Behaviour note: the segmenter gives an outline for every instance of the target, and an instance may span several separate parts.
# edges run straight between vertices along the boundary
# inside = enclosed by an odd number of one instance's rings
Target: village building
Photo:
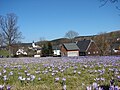
[[[111,55],[120,55],[120,41],[118,41],[114,43],[111,45]]]
[[[77,43],[65,43],[61,45],[61,56],[69,56],[67,57],[74,56],[79,56],[79,49],[77,45],[75,44]]]
[[[23,55],[28,55],[28,50],[31,46],[32,48],[32,43],[21,43],[17,44],[12,44],[11,47],[11,52],[13,56],[15,56],[18,55],[16,56]]]
[[[60,56],[61,55],[60,46],[58,45],[54,46],[52,46],[53,54],[53,56]]]
[[[28,56],[40,57],[41,51],[41,47],[35,44],[33,40],[33,43],[25,43],[13,44],[11,48],[12,54],[14,55],[21,56],[19,55]]]
[[[41,53],[42,47],[41,48],[38,44],[37,46],[33,40],[32,47],[32,48],[36,53],[35,52],[34,57],[41,57]]]
[[[100,49],[98,47],[94,41],[92,40],[87,40],[86,39],[76,42],[77,46],[78,46],[80,51],[79,54],[81,56],[85,56],[88,55],[86,56],[91,55],[100,55],[101,53]]]

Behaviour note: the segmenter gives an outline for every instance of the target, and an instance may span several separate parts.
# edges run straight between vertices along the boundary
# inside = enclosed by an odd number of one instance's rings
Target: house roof
[[[77,44],[78,48],[79,46],[80,52],[85,52],[87,49],[91,41],[92,40],[81,40],[83,41],[78,41]]]
[[[120,42],[117,42],[112,44],[112,48],[116,49],[120,49]]]
[[[79,50],[78,45],[77,47],[76,43],[65,43],[63,44],[67,51],[68,50]]]
[[[55,50],[60,50],[60,45],[55,45],[57,46],[52,46],[52,49]]]

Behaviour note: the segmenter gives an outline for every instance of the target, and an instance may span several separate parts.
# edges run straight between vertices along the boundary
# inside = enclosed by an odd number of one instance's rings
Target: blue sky
[[[93,35],[97,34],[101,32],[108,32],[113,31],[120,30],[120,16],[117,14],[120,14],[120,11],[115,8],[116,4],[117,5],[120,5],[120,3],[118,4],[117,3],[113,4],[108,3],[106,6],[100,8],[98,7],[102,4],[98,1],[100,0],[0,0],[0,15],[5,15],[8,13],[14,13],[18,16],[18,20],[19,32],[20,30],[25,38],[21,41],[24,42],[26,42],[39,41],[41,37],[43,37],[47,40],[51,40],[59,38],[62,38],[66,35],[64,34],[70,30],[72,30],[78,32],[80,36]]]

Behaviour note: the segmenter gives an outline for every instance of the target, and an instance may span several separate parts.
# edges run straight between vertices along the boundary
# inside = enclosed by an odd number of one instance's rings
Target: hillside
[[[88,39],[86,40],[90,39],[94,40],[96,38],[94,37],[99,37],[101,34],[105,36],[105,38],[106,36],[108,40],[110,38],[115,39],[120,38],[120,30],[116,30],[118,31],[114,31],[106,33],[100,33],[96,35],[86,36],[79,36],[75,37],[73,41],[75,42],[78,41],[86,39]],[[67,38],[57,38],[59,39],[50,40],[52,41],[44,40],[35,42],[36,44],[41,45],[42,45],[46,42],[51,42],[53,46],[54,45],[58,45],[63,43],[67,43],[71,42],[71,40]]]
[[[85,39],[93,39],[94,41],[95,37],[99,37],[101,34],[105,36],[106,37],[108,38],[106,39],[110,39],[111,38],[117,40],[115,39],[120,38],[120,30],[115,31],[106,33],[101,33],[96,35],[86,36],[81,36],[75,37],[73,41],[75,42],[78,41]],[[52,44],[53,45],[58,45],[62,43],[67,43],[71,42],[71,40],[67,38],[57,38],[59,39],[55,39],[50,41]],[[36,42],[40,44],[44,42],[42,41],[43,42],[40,41]]]

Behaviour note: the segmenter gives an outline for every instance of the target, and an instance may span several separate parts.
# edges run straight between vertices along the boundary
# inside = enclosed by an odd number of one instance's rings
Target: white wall
[[[56,55],[60,55],[60,50],[53,50],[55,56]]]
[[[39,55],[34,55],[34,57],[42,57]]]
[[[68,51],[67,54],[68,58],[70,56],[79,56],[79,51]]]

